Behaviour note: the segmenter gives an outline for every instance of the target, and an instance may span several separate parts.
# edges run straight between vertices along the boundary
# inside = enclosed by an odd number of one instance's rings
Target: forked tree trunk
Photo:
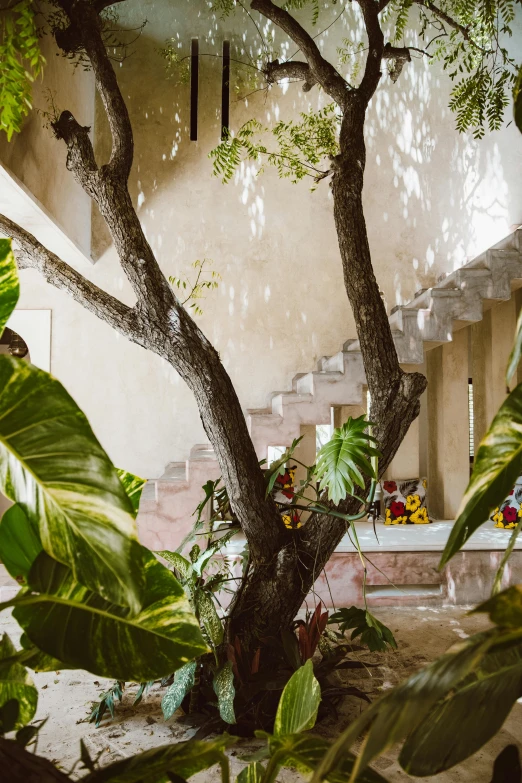
[[[365,146],[363,133],[365,108],[356,100],[345,113],[342,124],[339,154],[333,163],[332,186],[335,222],[342,262],[346,291],[353,310],[371,398],[371,418],[382,455],[379,464],[380,475],[387,468],[420,408],[420,396],[426,387],[426,378],[420,373],[405,374],[399,367],[389,321],[373,271],[362,202],[362,194],[365,163]],[[247,647],[254,648],[259,645],[259,638],[268,639],[279,636],[282,629],[289,626],[347,529],[345,521],[330,517],[313,515],[302,529],[295,531],[291,541],[285,544],[270,562],[251,569],[233,606],[229,629],[230,636],[238,636]],[[339,508],[345,513],[352,514],[359,510],[360,502],[349,497]]]

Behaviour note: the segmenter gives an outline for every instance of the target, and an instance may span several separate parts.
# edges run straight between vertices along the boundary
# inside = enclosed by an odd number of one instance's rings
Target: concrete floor
[[[173,718],[167,723],[163,720],[160,704],[164,690],[155,684],[138,707],[131,705],[138,686],[130,686],[113,720],[105,720],[98,730],[87,722],[93,703],[110,682],[81,671],[66,671],[34,675],[39,694],[38,718],[49,717],[40,734],[38,752],[53,761],[65,771],[69,771],[79,756],[79,740],[83,738],[93,758],[101,753],[100,764],[104,765],[148,748],[189,738],[195,732]],[[399,647],[396,652],[366,657],[381,664],[378,669],[364,670],[356,685],[375,697],[381,689],[390,687],[443,652],[455,642],[487,627],[488,623],[482,616],[467,616],[464,608],[407,607],[382,609],[375,613],[394,631]],[[500,733],[463,765],[438,776],[422,779],[439,783],[490,783],[494,758],[508,743],[517,743],[522,751],[522,705],[516,704]],[[317,728],[319,734],[332,739],[360,708],[361,701],[346,699],[338,720],[327,718]],[[373,766],[392,783],[412,780],[397,764],[393,750],[377,760]],[[237,774],[243,765],[237,758],[260,746],[258,741],[243,740],[231,752],[232,773]],[[18,625],[4,612],[0,617],[0,632],[7,631],[13,640],[18,640]],[[192,777],[193,783],[218,783],[220,778],[217,768]],[[279,783],[296,783],[303,778],[293,770],[283,770],[278,777]]]

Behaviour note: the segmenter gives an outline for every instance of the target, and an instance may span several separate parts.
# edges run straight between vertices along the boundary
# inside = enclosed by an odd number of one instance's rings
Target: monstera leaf
[[[142,608],[139,614],[134,615],[129,608],[110,603],[77,582],[69,569],[42,552],[35,561],[28,577],[29,589],[5,604],[14,606],[14,616],[24,630],[29,640],[45,653],[75,668],[83,668],[95,674],[123,681],[149,681],[166,675],[208,650],[201,634],[197,620],[190,610],[182,588],[171,572],[159,563],[148,550],[136,544],[141,554],[141,561],[146,581]]]
[[[31,567],[35,559],[42,550],[37,524],[29,520],[20,506],[16,503],[5,512],[0,522],[0,559],[12,577],[21,582],[26,580]]]
[[[14,256],[11,249],[11,240],[7,239],[0,239],[0,337],[5,328],[7,322],[18,301],[20,291],[17,267]]]
[[[19,707],[15,727],[19,728],[30,722],[36,713],[38,694],[36,689],[24,666],[17,662],[3,663],[3,659],[9,659],[16,655],[16,651],[8,635],[4,634],[0,642],[0,709],[13,699],[18,703]]]
[[[521,471],[522,463],[522,384],[519,384],[506,399],[493,420],[477,452],[472,475],[460,506],[456,522],[453,526],[441,559],[441,568],[457,552],[477,529],[488,520],[491,512],[508,495]]]
[[[329,498],[333,503],[337,504],[349,495],[353,495],[355,490],[355,484],[364,489],[365,483],[364,474],[368,477],[377,478],[369,458],[373,456],[380,456],[380,452],[375,448],[376,439],[365,431],[371,424],[362,416],[355,419],[350,418],[341,428],[335,430],[330,441],[323,446],[317,455],[316,474],[320,482],[320,490],[327,489]]]
[[[95,437],[85,416],[60,383],[42,370],[6,355],[0,357],[0,490],[12,500],[18,502],[31,522],[38,526],[42,546],[50,556],[70,567],[76,579],[111,602],[131,606],[134,612],[140,609],[143,580],[140,563],[133,555],[136,533],[133,506],[113,465]]]

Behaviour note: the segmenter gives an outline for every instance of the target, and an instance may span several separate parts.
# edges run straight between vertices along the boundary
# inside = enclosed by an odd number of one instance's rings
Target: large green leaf
[[[76,668],[83,668],[96,674],[124,681],[148,681],[167,675],[208,649],[201,635],[198,622],[190,610],[182,588],[171,572],[159,563],[148,550],[140,547],[146,582],[142,609],[138,615],[132,614],[129,608],[109,603],[75,581],[70,569],[54,561],[44,551],[39,555],[29,574],[30,592],[18,596],[8,603],[15,606],[13,614],[26,633],[31,642],[44,652]]]
[[[492,510],[501,503],[511,490],[521,470],[522,464],[522,384],[519,384],[508,396],[496,415],[478,449],[471,478],[461,503],[456,521],[452,528],[450,535],[442,556],[440,566],[445,565],[479,527],[488,520]]]
[[[167,690],[162,699],[161,704],[164,717],[166,721],[171,718],[180,706],[183,700],[193,687],[195,682],[196,661],[191,661],[176,671],[174,676],[174,680]]]
[[[327,489],[329,498],[333,503],[337,504],[347,496],[354,494],[356,484],[363,489],[365,485],[364,475],[368,477],[377,478],[369,458],[380,454],[374,445],[377,441],[365,431],[372,425],[362,416],[355,419],[350,418],[341,428],[335,429],[329,442],[324,445],[318,453],[315,473],[320,481],[320,490]]]
[[[405,771],[414,776],[435,775],[463,761],[478,750],[498,732],[516,700],[522,696],[522,643],[486,654],[478,667],[444,697],[416,728],[404,744],[399,760]]]
[[[38,697],[37,691],[24,666],[16,662],[2,664],[2,660],[16,655],[16,651],[8,635],[4,634],[0,642],[0,708],[8,702],[15,699],[18,703],[19,708],[16,727],[24,726],[32,720],[36,712]]]
[[[297,734],[270,739],[270,749],[271,753],[277,752],[280,756],[282,766],[289,766],[294,767],[306,775],[315,769],[324,757],[330,745],[328,741],[319,737],[308,735]],[[351,753],[346,753],[340,762],[338,768],[330,772],[326,779],[330,783],[347,783],[354,766],[355,756]],[[386,783],[385,779],[373,770],[366,768],[358,779],[359,783]]]
[[[135,518],[138,513],[142,492],[147,480],[121,469],[117,469],[118,475],[127,495],[131,502],[134,514]]]
[[[522,584],[517,584],[510,587],[484,602],[474,609],[472,613],[488,613],[490,618],[495,624],[505,628],[522,629]]]
[[[171,744],[151,749],[140,754],[126,758],[92,773],[81,779],[83,783],[141,783],[145,781],[149,783],[162,783],[167,780],[167,774],[172,773],[184,779],[188,778],[197,773],[218,764],[225,770],[228,770],[228,761],[223,751],[235,742],[236,738],[225,735],[211,741],[189,741]]]
[[[20,291],[17,267],[14,256],[12,252],[10,239],[0,239],[0,337],[5,328],[7,322],[18,301]]]
[[[236,719],[234,711],[234,700],[235,696],[234,677],[231,661],[227,661],[214,675],[213,684],[213,688],[218,700],[218,707],[221,719],[231,725],[236,724]]]
[[[279,702],[274,725],[274,736],[279,737],[289,734],[294,734],[314,727],[321,698],[321,691],[320,686],[313,673],[312,661],[308,660],[304,665],[293,674],[284,689]]]
[[[77,580],[109,600],[139,610],[143,580],[139,562],[132,554],[137,532],[132,505],[114,467],[95,437],[85,416],[60,383],[38,368],[5,355],[0,358],[0,489],[6,496],[20,504],[31,521],[38,524],[42,545],[47,553],[72,569]]]
[[[336,769],[357,738],[371,725],[349,781],[353,783],[373,759],[412,732],[421,722],[438,701],[442,699],[469,674],[478,667],[489,648],[503,637],[497,628],[489,632],[471,637],[460,643],[431,664],[421,670],[371,704],[339,737],[332,745],[314,772],[311,783],[318,783],[332,771]]]
[[[178,552],[171,552],[167,550],[162,550],[160,551],[155,551],[156,554],[164,559],[177,570],[183,579],[188,579],[191,577],[193,570],[192,564]]]
[[[16,503],[5,512],[0,522],[0,559],[12,577],[21,582],[26,580],[31,567],[35,559],[42,550],[37,524],[28,519],[22,508]]]

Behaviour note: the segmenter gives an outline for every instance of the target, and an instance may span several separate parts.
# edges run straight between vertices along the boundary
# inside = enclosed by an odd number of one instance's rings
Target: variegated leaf
[[[158,562],[149,551],[136,544],[142,552],[141,562],[146,581],[142,610],[135,616],[128,608],[109,603],[75,581],[70,569],[52,560],[44,551],[38,556],[29,574],[30,592],[18,596],[11,602],[15,607],[13,614],[31,642],[48,655],[58,658],[68,665],[121,681],[146,681],[165,676],[208,650],[182,589],[172,573]]]
[[[117,473],[129,499],[130,499],[134,513],[134,517],[136,517],[138,513],[142,492],[147,480],[121,469],[117,469]]]
[[[261,783],[265,774],[265,769],[260,762],[253,762],[243,769],[237,777],[236,783]]]
[[[77,580],[112,602],[133,607],[134,612],[140,610],[143,579],[139,559],[133,556],[133,546],[136,542],[136,527],[133,508],[115,469],[95,437],[85,416],[60,383],[42,370],[4,354],[0,360],[0,491],[19,504],[31,521],[38,525],[41,542],[47,553],[72,569]]]
[[[162,699],[161,704],[164,717],[166,721],[171,718],[180,706],[184,698],[194,686],[197,662],[192,661],[186,664],[175,672],[173,683],[170,685]]]
[[[214,647],[219,646],[223,640],[223,625],[218,615],[214,601],[207,592],[200,588],[195,591],[195,598],[196,610],[200,620]]]
[[[501,503],[511,490],[522,469],[522,384],[519,384],[508,396],[493,420],[477,451],[472,475],[460,506],[456,521],[452,529],[441,559],[441,568],[460,549],[477,529],[488,520],[492,510]]]
[[[189,561],[180,554],[176,552],[171,552],[167,550],[162,550],[160,551],[155,551],[155,554],[167,561],[170,565],[174,567],[184,579],[189,579],[193,570],[192,565]]]
[[[11,247],[11,239],[0,239],[0,337],[5,328],[7,322],[17,303],[20,291],[17,267]]]
[[[218,699],[218,707],[220,715],[223,721],[232,725],[236,723],[236,719],[234,709],[234,700],[235,696],[234,677],[231,662],[227,661],[214,675],[213,686],[214,691]]]
[[[2,660],[16,655],[16,650],[8,635],[4,634],[0,642],[0,708],[9,701],[14,699],[19,703],[19,709],[16,727],[20,728],[30,722],[36,713],[38,694],[32,680],[22,664],[15,662],[2,664]]]

